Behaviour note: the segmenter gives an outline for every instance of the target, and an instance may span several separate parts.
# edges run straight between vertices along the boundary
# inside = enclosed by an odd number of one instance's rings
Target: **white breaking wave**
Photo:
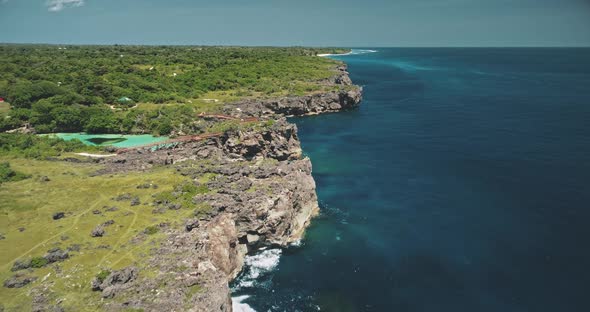
[[[232,311],[235,312],[257,312],[247,304],[242,302],[244,300],[250,297],[246,295],[244,295],[245,296],[232,297]]]
[[[364,54],[370,53],[374,53],[378,52],[377,50],[373,50],[357,49],[352,49],[349,55]]]
[[[243,288],[247,288],[254,287],[258,279],[263,275],[272,271],[278,266],[282,252],[282,249],[266,249],[254,255],[246,256],[244,262],[244,273],[238,278],[238,282],[234,288],[233,286],[232,292]],[[245,295],[239,296],[232,297],[232,308],[233,312],[257,312],[247,304],[242,302],[251,296]]]
[[[356,49],[352,49],[351,52],[339,54],[319,54],[316,56],[324,57],[337,56],[341,56],[354,55],[370,53],[375,53],[379,51],[375,50],[372,50]]]
[[[278,266],[282,252],[282,249],[268,249],[254,255],[246,256],[244,263],[245,267],[243,275],[239,277],[239,281],[236,286],[236,290],[245,287],[253,287],[260,276],[273,270]]]
[[[294,241],[288,245],[291,247],[298,247],[302,246],[303,242],[302,239],[297,239],[299,240]]]

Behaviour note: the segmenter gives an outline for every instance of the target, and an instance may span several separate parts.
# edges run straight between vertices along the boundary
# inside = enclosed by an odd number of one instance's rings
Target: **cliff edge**
[[[312,217],[319,212],[311,161],[302,154],[296,126],[287,122],[285,116],[298,116],[340,111],[357,107],[361,100],[361,88],[351,83],[345,66],[339,66],[336,75],[324,83],[334,86],[333,92],[258,101],[243,101],[227,105],[224,109],[227,114],[237,117],[255,117],[271,121],[264,129],[226,131],[223,135],[196,142],[189,142],[171,147],[154,150],[148,148],[140,149],[100,161],[107,166],[101,174],[131,170],[146,170],[159,165],[175,166],[178,173],[191,179],[195,184],[212,191],[192,197],[192,203],[203,208],[180,229],[164,224],[160,225],[160,231],[164,231],[168,238],[152,250],[148,260],[151,274],[143,274],[134,267],[112,272],[105,279],[93,281],[93,289],[103,294],[106,310],[143,309],[147,311],[232,311],[229,283],[242,271],[245,255],[262,247],[287,245],[301,238]],[[154,203],[164,209],[175,209],[163,203]]]

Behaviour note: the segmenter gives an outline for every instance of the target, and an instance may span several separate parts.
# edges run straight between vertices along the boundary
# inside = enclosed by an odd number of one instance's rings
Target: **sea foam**
[[[282,249],[267,249],[253,255],[247,256],[244,261],[245,268],[243,274],[239,278],[234,290],[244,288],[253,287],[261,276],[272,271],[278,266],[282,252]]]
[[[378,52],[377,50],[373,50],[357,49],[352,49],[351,52],[339,54],[319,54],[317,55],[322,57],[341,56],[354,55],[370,53],[374,53]]]
[[[247,304],[242,302],[244,300],[250,297],[246,295],[241,296],[233,297],[232,298],[232,311],[235,312],[257,312]]]

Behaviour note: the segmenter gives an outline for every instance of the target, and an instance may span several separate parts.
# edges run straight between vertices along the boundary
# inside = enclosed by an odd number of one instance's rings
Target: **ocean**
[[[232,285],[236,310],[259,311],[590,311],[588,292],[590,287],[590,49],[548,48],[375,48],[376,52],[333,57],[347,62],[354,83],[364,86],[364,99],[359,110],[292,119],[297,124],[304,152],[312,160],[321,210],[299,245],[284,249],[267,249],[248,257],[246,269]]]

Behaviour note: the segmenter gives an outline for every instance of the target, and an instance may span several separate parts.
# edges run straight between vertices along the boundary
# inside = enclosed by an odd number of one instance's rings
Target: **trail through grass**
[[[157,168],[149,172],[136,172],[113,175],[95,176],[90,175],[101,167],[97,165],[22,159],[4,158],[0,161],[8,161],[15,170],[32,175],[29,179],[17,182],[10,182],[0,185],[0,233],[5,238],[0,240],[0,282],[15,274],[11,269],[15,260],[44,256],[50,248],[71,249],[69,259],[37,269],[22,272],[37,277],[36,281],[22,288],[11,289],[0,286],[0,299],[6,311],[25,311],[31,308],[30,290],[34,287],[50,285],[49,292],[51,300],[62,300],[61,306],[72,311],[100,310],[101,294],[91,291],[90,282],[103,269],[111,270],[133,265],[140,267],[140,274],[158,274],[145,266],[144,260],[166,235],[164,230],[149,236],[142,233],[146,228],[166,222],[172,227],[181,226],[182,222],[194,214],[195,207],[184,207],[179,210],[166,210],[161,213],[153,213],[153,194],[172,191],[175,186],[187,182],[187,178],[175,173],[173,168]],[[106,233],[103,237],[90,237],[91,230],[109,220],[114,220],[114,224],[105,227]],[[141,204],[132,206],[130,200],[116,201],[115,197],[127,193],[139,198]],[[54,220],[52,215],[57,212],[65,212],[65,219]],[[152,185],[148,188],[137,188],[144,184]]]

